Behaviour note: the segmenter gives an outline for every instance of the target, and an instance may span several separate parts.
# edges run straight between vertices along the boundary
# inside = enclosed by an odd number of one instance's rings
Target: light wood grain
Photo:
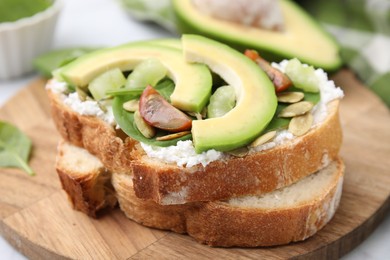
[[[92,219],[79,212],[72,210],[65,194],[61,189],[54,167],[58,136],[51,120],[48,102],[43,86],[45,81],[33,82],[30,86],[22,91],[0,109],[0,119],[11,122],[20,128],[32,138],[34,146],[30,164],[37,173],[36,177],[29,177],[19,170],[13,169],[0,169],[0,232],[9,242],[24,254],[32,259],[61,259],[65,258],[82,259],[172,259],[195,258],[231,259],[270,258],[279,259],[295,257],[306,258],[337,258],[348,252],[366,238],[378,224],[390,207],[390,157],[390,113],[380,100],[365,87],[349,71],[343,70],[333,77],[337,85],[342,86],[346,95],[341,105],[341,118],[344,131],[344,142],[341,153],[346,165],[344,191],[339,209],[330,223],[313,237],[303,242],[277,247],[248,249],[234,248],[230,249],[212,248],[198,244],[190,237],[144,227],[129,220],[117,208],[98,219]]]

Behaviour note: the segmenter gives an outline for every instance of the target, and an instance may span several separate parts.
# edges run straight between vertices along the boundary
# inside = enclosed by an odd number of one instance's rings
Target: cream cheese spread
[[[46,86],[46,87],[61,97],[65,105],[69,106],[72,110],[82,115],[91,116],[95,116],[101,119],[107,123],[114,126],[116,125],[115,119],[113,113],[112,107],[109,103],[103,104],[106,108],[106,111],[103,111],[100,107],[97,101],[90,100],[82,101],[76,92],[67,95],[63,94],[67,91],[67,84],[64,82],[60,82],[54,79],[51,79]]]
[[[223,153],[212,149],[202,153],[198,154],[195,151],[193,144],[191,140],[185,141],[180,141],[174,146],[164,147],[152,146],[142,143],[140,144],[149,157],[156,158],[168,163],[174,163],[181,167],[191,167],[201,163],[204,166],[211,162],[222,158]]]

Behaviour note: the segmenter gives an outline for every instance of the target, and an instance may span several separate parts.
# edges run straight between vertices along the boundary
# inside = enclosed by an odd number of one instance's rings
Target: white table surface
[[[148,39],[173,36],[173,35],[157,26],[139,23],[130,18],[115,0],[64,0],[64,7],[60,16],[53,45],[53,48],[60,48],[78,46],[112,46],[136,40]],[[350,253],[343,257],[343,259],[357,259],[374,260],[390,259],[390,212],[388,212],[386,218],[373,233],[366,240]],[[22,78],[8,81],[0,81],[0,107],[30,82],[39,76],[33,73]],[[17,260],[27,259],[14,249],[0,236],[0,259]]]

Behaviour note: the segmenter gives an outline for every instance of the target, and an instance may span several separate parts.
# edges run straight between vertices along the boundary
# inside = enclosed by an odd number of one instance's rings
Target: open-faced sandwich
[[[243,54],[221,43],[197,35],[184,35],[181,40],[171,39],[136,42],[87,54],[56,70],[46,87],[51,103],[53,119],[63,139],[59,146],[57,168],[63,187],[76,208],[94,217],[101,208],[115,205],[117,199],[121,208],[129,218],[148,226],[189,234],[200,242],[215,246],[253,246],[276,245],[305,239],[324,226],[332,217],[340,199],[343,176],[343,165],[338,155],[342,140],[338,111],[339,101],[343,94],[328,78],[324,71],[302,64],[296,58],[272,64],[260,57],[257,52],[248,50]]]

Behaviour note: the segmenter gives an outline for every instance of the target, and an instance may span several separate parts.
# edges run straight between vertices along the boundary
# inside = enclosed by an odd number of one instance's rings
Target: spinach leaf
[[[150,145],[156,146],[160,146],[164,147],[174,145],[180,140],[191,140],[193,135],[189,134],[180,138],[164,141],[157,141],[155,137],[163,136],[169,134],[169,133],[165,131],[159,130],[157,134],[154,138],[147,138],[142,135],[135,125],[134,120],[134,113],[127,111],[123,109],[123,103],[128,101],[137,97],[133,95],[119,95],[114,97],[113,104],[113,111],[115,119],[117,123],[120,127],[127,135],[136,140]],[[161,95],[168,99],[172,93],[174,88],[174,84],[171,80],[167,79],[157,84],[155,88]]]
[[[26,173],[30,175],[34,175],[33,170],[28,166],[28,161],[32,146],[32,143],[30,139],[16,127],[8,123],[0,121],[0,167],[14,167],[23,169]]]
[[[288,104],[278,103],[278,105],[275,114],[273,118],[264,131],[264,133],[267,132],[275,130],[287,128],[291,118],[280,118],[277,116],[284,108],[288,106]],[[318,93],[305,92],[300,89],[298,89],[294,87],[290,87],[287,91],[292,91],[303,92],[304,94],[304,98],[303,100],[312,102],[313,104],[317,104],[320,100],[320,95],[319,91]]]
[[[154,87],[169,103],[170,101],[170,97],[174,90],[174,88],[175,86],[173,81],[169,79],[165,79],[161,81]]]
[[[106,94],[112,96],[128,96],[129,99],[139,98],[145,88],[129,88],[123,87],[121,88],[107,91]],[[166,78],[162,80],[154,87],[169,103],[170,101],[170,96],[173,92],[174,88],[174,84],[173,81],[168,78]]]

